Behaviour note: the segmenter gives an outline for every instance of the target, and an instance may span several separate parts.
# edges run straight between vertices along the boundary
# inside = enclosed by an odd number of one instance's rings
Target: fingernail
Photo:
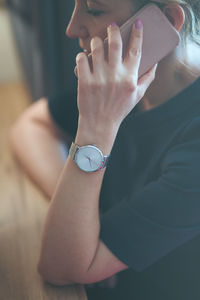
[[[137,29],[141,29],[143,25],[141,20],[139,19],[137,19],[135,23],[135,28]]]
[[[114,22],[110,24],[110,27],[116,27],[118,25]]]

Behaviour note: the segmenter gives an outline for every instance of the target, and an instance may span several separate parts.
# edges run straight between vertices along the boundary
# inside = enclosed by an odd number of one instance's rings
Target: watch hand
[[[98,168],[98,164],[89,157],[88,156],[84,156],[89,160],[91,168],[92,166],[91,162],[92,163],[94,163]]]
[[[89,161],[90,163],[91,168],[92,167],[91,162],[91,158],[87,156],[86,157]]]

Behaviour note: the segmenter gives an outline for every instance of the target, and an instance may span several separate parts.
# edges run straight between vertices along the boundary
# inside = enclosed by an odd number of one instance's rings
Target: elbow
[[[47,268],[42,265],[42,263],[38,263],[37,269],[39,274],[44,281],[49,283],[53,285],[60,286],[68,285],[72,284],[72,281],[71,281],[64,279],[58,271],[57,272],[53,272],[50,268]]]
[[[96,282],[96,281],[91,278],[87,278],[87,273],[84,273],[84,275],[77,271],[77,268],[74,268],[74,272],[73,273],[73,268],[69,268],[62,266],[51,264],[46,261],[42,261],[42,258],[38,263],[37,268],[38,272],[44,281],[49,283],[53,285],[60,286],[76,284],[90,284]]]
[[[63,270],[57,265],[53,265],[45,261],[40,258],[40,262],[39,260],[37,267],[37,270],[42,279],[46,282],[50,283],[50,284],[58,286],[71,285],[80,282],[76,282],[73,280],[69,279],[67,275],[66,274],[67,272]]]

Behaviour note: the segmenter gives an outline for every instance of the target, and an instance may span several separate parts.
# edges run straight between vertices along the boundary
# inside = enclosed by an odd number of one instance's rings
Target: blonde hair
[[[174,4],[179,5],[184,9],[185,15],[185,21],[183,26],[181,30],[181,39],[184,47],[186,44],[186,42],[188,38],[193,42],[200,46],[200,0],[157,0],[151,1],[149,0],[144,2],[148,3],[155,2],[161,9],[166,5],[170,4]]]

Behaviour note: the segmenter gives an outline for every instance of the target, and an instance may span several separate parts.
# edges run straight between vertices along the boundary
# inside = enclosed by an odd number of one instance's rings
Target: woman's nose
[[[86,38],[88,34],[87,28],[80,16],[75,12],[74,12],[72,16],[69,24],[68,25],[66,29],[66,35],[70,38]]]

